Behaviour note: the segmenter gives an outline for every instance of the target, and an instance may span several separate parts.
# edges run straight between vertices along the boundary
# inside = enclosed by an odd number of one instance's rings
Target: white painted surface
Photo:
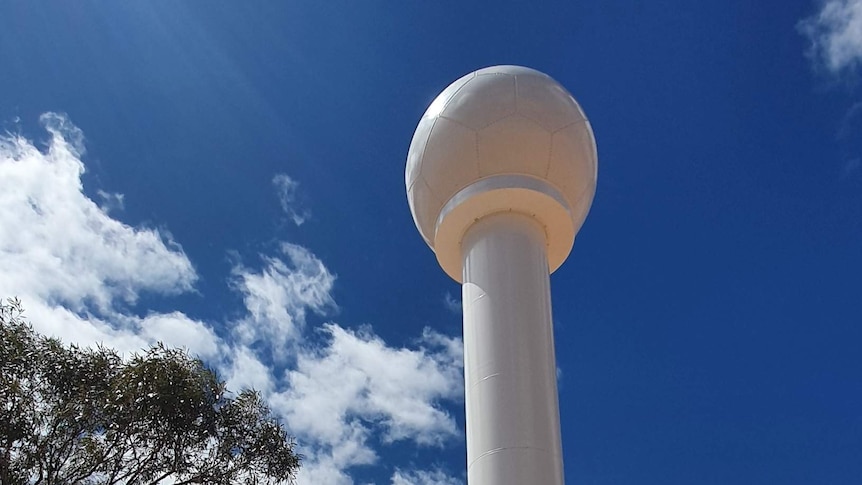
[[[431,104],[417,126],[409,151],[405,173],[408,201],[417,228],[447,274],[463,284],[464,338],[468,485],[563,485],[563,474],[550,295],[548,275],[565,261],[594,198],[597,175],[596,143],[589,121],[570,93],[550,77],[535,70],[516,66],[495,66],[472,72],[449,85]]]
[[[534,218],[541,225],[546,237],[546,250],[550,271],[556,270],[569,255],[575,238],[575,228],[568,206],[561,193],[552,186],[539,179],[524,175],[497,175],[484,178],[466,187],[452,197],[440,211],[434,240],[438,262],[447,274],[457,281],[462,282],[462,239],[469,228],[479,219],[498,212],[517,212]]]
[[[452,83],[431,104],[418,124],[408,153],[405,180],[410,207],[419,232],[438,257],[446,272],[456,280],[460,280],[460,268],[453,268],[443,261],[459,261],[461,232],[455,237],[438,238],[440,213],[451,199],[478,181],[502,175],[518,175],[534,178],[547,184],[557,193],[574,229],[572,238],[581,225],[594,197],[597,169],[595,143],[591,126],[578,104],[565,88],[548,76],[532,69],[516,66],[494,66],[473,72]],[[548,253],[552,262],[557,261],[559,253],[564,252],[561,262],[571,249],[572,241],[566,241],[560,248],[550,239]],[[529,209],[518,205],[514,199],[511,204],[504,204],[496,210],[516,210],[527,213]],[[474,221],[484,214],[474,214]]]
[[[468,484],[473,485],[563,485],[563,475],[548,267],[545,251],[546,244],[544,230],[532,217],[514,213],[500,213],[481,219],[469,229],[463,241],[463,292]]]

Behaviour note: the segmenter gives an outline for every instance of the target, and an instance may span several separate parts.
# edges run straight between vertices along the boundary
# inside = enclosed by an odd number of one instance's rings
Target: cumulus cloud
[[[0,294],[16,294],[33,297],[81,312],[91,305],[102,311],[110,310],[117,301],[134,303],[142,291],[166,294],[174,294],[190,290],[197,277],[195,270],[179,245],[156,229],[133,228],[114,219],[84,194],[81,179],[85,167],[79,158],[83,150],[83,135],[63,116],[52,114],[42,116],[42,121],[51,136],[46,153],[21,136],[0,137],[0,179],[4,182],[0,195],[0,261]]]
[[[397,470],[392,476],[391,481],[391,485],[461,485],[462,481],[446,474],[441,470],[437,469],[432,471],[422,470],[407,471]]]
[[[38,330],[72,342],[87,344],[101,342],[123,351],[137,350],[157,339],[172,340],[174,333],[164,331],[169,322],[174,326],[178,340],[169,342],[176,345],[192,344],[203,354],[213,354],[216,339],[214,334],[204,332],[202,324],[177,313],[140,318],[123,314],[117,310],[118,304],[133,304],[142,292],[171,295],[191,290],[197,277],[195,270],[180,246],[168,236],[155,229],[134,228],[110,217],[107,212],[84,194],[81,177],[86,169],[80,159],[84,151],[84,135],[63,115],[48,112],[39,119],[50,136],[46,150],[40,150],[30,141],[18,135],[0,136],[0,179],[4,183],[0,195],[0,295],[21,297],[27,304],[28,312]],[[188,332],[197,333],[196,339],[187,339]]]
[[[175,311],[167,314],[152,314],[136,322],[139,334],[149,342],[169,342],[174,346],[182,347],[205,360],[214,359],[218,356],[221,345],[220,339],[210,327],[203,323],[189,318],[181,312]]]
[[[278,174],[272,179],[281,208],[294,223],[298,226],[304,223],[310,216],[310,211],[304,208],[300,208],[297,200],[298,186],[300,185],[286,174]]]
[[[100,318],[91,314],[81,315],[61,305],[51,304],[31,295],[14,290],[10,291],[3,289],[3,296],[14,295],[21,297],[26,309],[26,315],[36,330],[44,334],[57,337],[67,343],[73,343],[83,346],[100,343],[115,349],[123,354],[128,354],[145,348],[150,342],[136,330],[133,317],[124,318],[124,322],[114,321],[110,318]],[[170,340],[165,340],[167,344],[174,345]],[[0,279],[6,276],[0,273]]]
[[[370,439],[376,435],[385,443],[407,440],[419,445],[437,446],[458,435],[458,429],[452,417],[437,404],[442,401],[460,399],[462,389],[460,341],[427,330],[416,349],[390,347],[369,330],[353,331],[334,324],[327,324],[322,329],[329,339],[325,346],[301,352],[295,369],[288,371],[284,384],[285,390],[272,396],[270,402],[284,417],[289,428],[309,453],[309,471],[330,470],[325,474],[333,479],[322,482],[320,476],[308,475],[309,483],[334,484],[346,483],[343,470],[355,466],[375,463],[378,458]]]
[[[311,436],[322,443],[331,444],[341,440],[344,430],[357,420],[380,424],[386,441],[409,439],[419,444],[436,445],[457,433],[457,427],[449,414],[434,404],[441,399],[455,399],[461,395],[459,355],[452,355],[452,347],[446,345],[448,338],[429,333],[433,340],[423,339],[432,345],[415,349],[389,347],[370,331],[356,332],[328,323],[322,328],[329,338],[328,346],[300,353],[296,368],[287,374],[288,390],[273,400],[283,411],[292,430]]]
[[[258,355],[248,347],[242,345],[238,345],[229,350],[229,362],[222,366],[222,374],[225,378],[228,389],[234,390],[243,389],[254,389],[266,396],[270,395],[275,389],[275,380],[269,367],[263,363]]]
[[[228,279],[244,300],[244,313],[230,322],[202,322],[176,310],[139,316],[127,310],[142,295],[171,295],[192,291],[198,274],[182,248],[167,234],[155,229],[129,226],[110,216],[108,210],[121,208],[123,195],[100,192],[101,206],[86,196],[82,187],[84,136],[64,115],[45,114],[41,121],[51,137],[44,151],[17,134],[0,138],[0,296],[20,296],[37,330],[84,346],[100,342],[126,353],[137,351],[157,341],[185,348],[217,367],[231,389],[254,388],[261,392],[295,435],[306,458],[299,476],[299,484],[351,485],[350,467],[378,463],[380,447],[399,441],[421,446],[438,446],[460,435],[454,420],[441,404],[462,399],[461,365],[463,350],[460,340],[428,330],[409,347],[391,347],[368,327],[357,331],[332,323],[309,329],[308,315],[329,316],[338,308],[331,295],[335,277],[309,249],[283,242],[277,254],[262,255],[259,269],[239,264]],[[392,484],[458,484],[438,470],[395,471]],[[284,209],[289,213],[295,183],[284,174],[274,180]],[[222,335],[214,329],[227,326]]]
[[[368,328],[353,330],[329,322],[314,330],[305,328],[308,311],[324,315],[336,306],[330,295],[335,278],[309,250],[285,243],[280,256],[263,257],[263,266],[258,270],[242,267],[235,270],[240,282],[237,287],[243,293],[248,315],[236,323],[235,333],[242,344],[231,352],[235,355],[230,366],[228,383],[235,388],[239,384],[261,390],[275,412],[283,418],[305,456],[298,483],[326,485],[353,484],[348,471],[353,467],[378,463],[378,443],[389,444],[398,441],[408,441],[420,446],[439,446],[460,434],[453,418],[440,404],[446,401],[459,401],[463,394],[462,377],[463,347],[460,340],[426,329],[412,348],[390,346]],[[261,360],[264,355],[278,355],[287,348],[291,359],[283,373],[276,373]],[[320,344],[310,336],[315,331],[324,338]],[[253,353],[247,345],[255,346]]]
[[[463,347],[461,340],[426,329],[411,347],[391,347],[369,327],[353,330],[334,323],[308,329],[308,313],[326,317],[338,307],[331,296],[335,277],[311,251],[293,244],[283,243],[278,255],[262,255],[259,270],[239,264],[234,271],[235,287],[243,296],[247,315],[233,323],[236,347],[228,372],[228,382],[233,388],[250,386],[262,391],[274,411],[281,415],[306,457],[299,475],[299,483],[326,485],[353,484],[348,471],[353,467],[378,463],[378,445],[406,441],[421,446],[438,446],[461,435],[454,420],[442,406],[443,402],[460,400],[463,392],[462,377]],[[284,371],[277,373],[263,362],[266,356],[273,358]]]
[[[840,76],[856,72],[862,65],[862,0],[825,0],[818,13],[801,21],[796,28],[809,40],[809,46],[807,54],[817,66],[823,68],[830,74]]]

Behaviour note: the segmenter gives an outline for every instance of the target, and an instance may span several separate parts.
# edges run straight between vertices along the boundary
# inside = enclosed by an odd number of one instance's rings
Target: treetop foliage
[[[39,335],[24,319],[20,301],[13,299],[0,303],[0,485],[128,484],[256,484],[293,483],[301,458],[295,451],[295,443],[255,391],[246,390],[231,398],[214,372],[184,351],[159,344],[124,361],[115,350],[101,346],[94,348],[63,345],[59,340]]]

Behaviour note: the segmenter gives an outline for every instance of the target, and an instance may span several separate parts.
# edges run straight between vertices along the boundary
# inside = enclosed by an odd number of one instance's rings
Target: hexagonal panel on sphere
[[[477,136],[475,131],[457,122],[441,117],[436,122],[426,145],[420,173],[434,193],[445,202],[449,197],[460,189],[469,181],[477,179],[479,175],[477,148]]]
[[[444,89],[432,102],[429,106],[424,115],[423,118],[437,118],[442,112],[452,97],[469,81],[476,77],[476,72],[472,72],[458,79]]]
[[[422,236],[426,243],[433,247],[433,232],[428,229],[434,227],[438,213],[443,203],[436,198],[427,184],[424,179],[420,176],[408,191],[408,200],[417,228]]]
[[[521,173],[542,178],[546,176],[550,157],[551,139],[551,133],[535,122],[520,115],[515,114],[494,123],[478,132],[479,174],[483,176],[508,173],[513,174]]]
[[[552,134],[550,164],[547,177],[550,182],[560,188],[565,197],[574,206],[586,188],[595,184],[597,168],[595,146],[592,142],[593,136],[588,120],[568,126]]]
[[[518,113],[536,122],[552,133],[571,124],[585,119],[583,114],[570,94],[557,84],[549,85],[547,77],[536,74],[523,74],[516,77],[517,106]]]
[[[428,139],[427,135],[432,128],[437,118],[433,117],[423,116],[420,120],[410,145],[405,172],[405,186],[409,189],[415,182],[420,173],[421,165]]]
[[[505,74],[486,74],[477,76],[467,81],[448,102],[442,111],[441,116],[457,121],[475,130],[479,130],[515,112],[515,77]]]

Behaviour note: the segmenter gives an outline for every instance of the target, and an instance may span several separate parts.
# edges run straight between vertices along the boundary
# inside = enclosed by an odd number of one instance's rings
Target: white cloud
[[[81,177],[85,170],[79,156],[84,153],[83,134],[63,115],[48,113],[39,118],[51,137],[44,152],[37,149],[32,142],[15,135],[0,136],[0,180],[4,184],[0,196],[0,296],[19,296],[25,302],[28,314],[37,330],[75,343],[88,344],[100,342],[124,352],[136,351],[159,339],[171,345],[182,345],[208,355],[214,354],[217,338],[209,329],[177,312],[140,318],[123,314],[117,310],[118,304],[135,302],[142,291],[157,294],[175,294],[191,290],[198,274],[178,244],[157,230],[131,227],[116,220],[84,194]]]
[[[284,359],[285,352],[294,350],[289,346],[301,338],[307,310],[322,314],[336,306],[330,295],[335,278],[317,257],[303,247],[284,242],[281,246],[282,257],[262,256],[265,266],[259,273],[242,266],[234,269],[237,289],[243,294],[248,317],[237,322],[234,332],[240,341],[247,345],[266,341],[275,358]]]
[[[132,228],[112,218],[83,193],[81,179],[85,167],[78,158],[83,150],[81,133],[62,116],[50,114],[41,118],[51,137],[47,151],[43,153],[27,140],[17,136],[0,137],[0,179],[4,183],[0,195],[0,281],[0,294],[32,297],[81,312],[91,305],[102,311],[110,311],[115,301],[134,302],[142,290],[170,295],[190,290],[198,275],[178,244],[155,229]]]
[[[99,189],[96,194],[102,199],[102,203],[100,206],[105,213],[109,213],[113,211],[120,211],[124,210],[124,194],[116,193],[109,193],[103,190]]]
[[[60,305],[49,304],[39,298],[18,292],[11,292],[4,290],[3,295],[16,295],[21,297],[26,309],[26,317],[33,325],[36,330],[44,334],[57,337],[67,343],[73,343],[85,346],[97,343],[101,343],[127,355],[132,352],[139,351],[150,343],[143,336],[136,334],[134,327],[129,328],[92,315],[80,315]],[[1,280],[4,273],[0,273]]]
[[[298,207],[297,195],[299,183],[295,181],[285,174],[277,174],[272,181],[275,186],[280,205],[283,210],[297,226],[302,225],[310,216],[310,212],[306,209]]]
[[[354,466],[376,463],[377,456],[370,439],[375,433],[384,442],[407,440],[423,446],[436,446],[459,435],[458,429],[452,417],[438,405],[441,401],[460,399],[463,391],[461,368],[462,347],[459,340],[427,330],[416,349],[390,347],[369,331],[356,332],[328,323],[323,329],[329,339],[325,346],[305,350],[300,353],[295,369],[288,371],[284,384],[284,390],[269,397],[273,408],[283,415],[289,428],[310,458],[308,470],[329,470],[330,481],[324,481],[318,476],[307,475],[310,481],[299,483],[334,484],[344,483],[342,471]]]
[[[423,445],[435,445],[457,434],[457,427],[451,416],[435,404],[442,399],[458,399],[462,393],[460,358],[460,346],[448,343],[456,341],[430,332],[424,341],[430,344],[428,348],[409,349],[389,347],[378,337],[368,332],[353,332],[332,323],[322,327],[329,337],[328,346],[301,352],[295,369],[289,372],[287,378],[288,390],[273,399],[276,405],[282,409],[291,429],[328,445],[339,442],[354,421],[373,422],[381,425],[385,441],[408,439]]]
[[[444,296],[444,305],[447,309],[453,313],[458,314],[462,314],[462,304],[460,298],[457,298],[447,291]]]
[[[419,342],[425,346],[438,347],[442,350],[432,355],[440,364],[453,365],[457,367],[456,373],[460,373],[463,366],[463,341],[459,338],[455,338],[444,335],[426,327]],[[462,382],[462,376],[459,375],[459,393]]]
[[[228,325],[227,341],[207,322],[198,321],[179,311],[138,316],[126,310],[143,292],[155,296],[193,291],[197,273],[180,246],[159,230],[131,227],[109,216],[108,209],[122,202],[122,194],[102,193],[102,208],[84,194],[82,183],[83,134],[62,115],[46,114],[41,120],[51,136],[44,152],[19,135],[0,136],[0,296],[20,296],[37,330],[82,345],[102,343],[125,353],[138,351],[157,341],[186,348],[218,368],[232,390],[254,387],[267,397],[273,410],[284,418],[306,457],[299,478],[299,484],[351,485],[350,467],[378,463],[380,447],[397,441],[422,446],[438,446],[460,435],[456,423],[441,403],[462,399],[461,365],[463,352],[461,341],[427,329],[413,347],[391,347],[369,329],[354,331],[332,323],[320,327],[324,341],[309,336],[308,314],[326,315],[337,308],[331,293],[336,278],[309,249],[283,242],[277,255],[263,255],[260,270],[237,265],[229,280],[242,296],[246,312]],[[392,483],[453,484],[441,471],[396,471]]]
[[[462,481],[453,477],[438,469],[429,471],[425,470],[405,471],[398,469],[392,476],[391,481],[391,485],[461,485]]]
[[[230,361],[222,367],[228,389],[234,391],[245,389],[252,389],[260,391],[262,395],[267,396],[275,390],[275,383],[270,369],[247,347],[240,345],[229,350]]]
[[[344,470],[344,466],[331,457],[323,456],[315,456],[313,457],[305,457],[297,477],[297,483],[301,485],[353,485],[354,481]]]
[[[176,311],[166,314],[152,314],[136,323],[140,334],[149,342],[157,341],[169,343],[173,346],[185,348],[192,354],[200,357],[205,360],[217,358],[219,353],[220,340],[213,330],[203,323],[189,318],[181,312]]]
[[[862,65],[862,0],[828,0],[823,3],[819,12],[813,16],[805,19],[799,23],[797,27],[801,33],[807,37],[810,43],[807,53],[816,65],[826,69],[830,74],[841,75],[854,72]]]

